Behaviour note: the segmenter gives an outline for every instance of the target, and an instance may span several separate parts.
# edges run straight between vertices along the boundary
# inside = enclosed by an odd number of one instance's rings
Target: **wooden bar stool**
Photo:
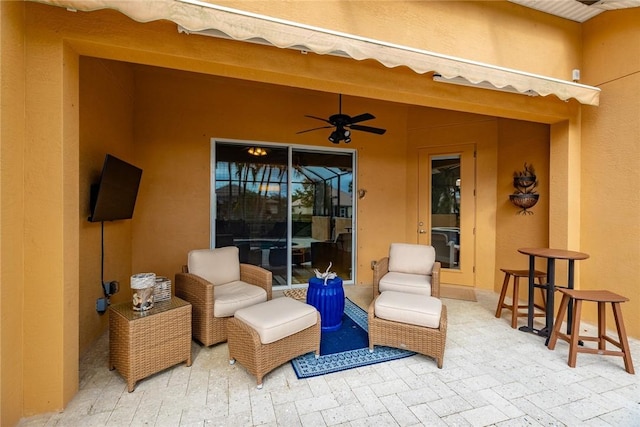
[[[498,302],[495,317],[500,319],[503,307],[505,309],[511,310],[512,314],[511,324],[512,328],[517,328],[517,317],[526,317],[527,313],[520,312],[520,308],[528,309],[528,305],[523,305],[519,304],[519,278],[523,277],[528,278],[529,274],[529,270],[521,270],[501,269],[505,274],[501,292]],[[537,304],[533,305],[538,309],[543,311],[541,312],[535,313],[534,316],[539,317],[545,316],[545,312],[546,300],[544,290],[540,287],[544,306]],[[513,275],[513,291],[511,304],[506,304],[505,299],[509,284],[510,279]],[[540,285],[543,285],[543,279],[547,276],[544,272],[536,270],[534,272],[534,276],[538,281]]]
[[[558,337],[570,344],[568,365],[575,368],[577,353],[588,353],[623,357],[626,371],[631,374],[635,374],[621,310],[620,303],[628,301],[627,298],[605,290],[587,290],[559,289],[563,296],[558,313],[548,345],[549,350],[554,350]],[[582,301],[598,302],[598,336],[579,336],[580,320]],[[618,336],[618,342],[606,334],[606,320],[605,309],[606,303],[611,303],[615,320]],[[561,325],[571,299],[573,299],[573,317],[570,335],[560,332]],[[586,348],[577,344],[581,340],[598,342],[598,348]],[[616,351],[606,350],[606,344],[607,340],[622,351]]]

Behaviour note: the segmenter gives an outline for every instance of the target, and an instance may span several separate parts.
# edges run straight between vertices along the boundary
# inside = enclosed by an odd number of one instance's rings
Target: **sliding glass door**
[[[287,286],[306,284],[316,269],[323,271],[329,267],[347,282],[353,278],[353,175],[354,155],[352,151],[323,150],[289,147],[281,145],[260,145],[218,141],[213,143],[214,174],[212,184],[215,191],[212,198],[212,246],[219,247],[234,245],[239,248],[241,262],[262,266],[273,272],[274,286]]]

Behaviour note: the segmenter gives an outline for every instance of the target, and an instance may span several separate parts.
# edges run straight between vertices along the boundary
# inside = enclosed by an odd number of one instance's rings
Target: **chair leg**
[[[597,302],[598,328],[598,350],[606,350],[606,312],[605,314],[606,302]]]
[[[506,296],[507,289],[510,275],[507,273],[505,273],[505,278],[504,278],[500,296],[498,302],[495,316],[496,318],[500,318],[501,316],[502,310],[504,306],[504,300]]]
[[[569,358],[569,367],[576,367],[576,362],[578,349],[579,335],[580,320],[581,312],[582,300],[574,300],[573,320],[572,321],[573,323],[571,329],[570,345]]]
[[[562,322],[565,316],[570,298],[567,295],[563,295],[556,319],[554,323],[553,329],[549,339],[548,345],[548,349],[554,350],[556,345],[559,333],[561,328]]]
[[[622,348],[625,367],[625,370],[630,374],[634,375],[635,373],[627,337],[626,330],[624,324],[621,310],[620,303],[614,302],[612,305],[614,316],[619,338],[619,341]]]

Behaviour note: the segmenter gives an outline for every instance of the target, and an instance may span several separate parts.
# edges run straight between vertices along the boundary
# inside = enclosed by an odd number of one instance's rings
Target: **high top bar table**
[[[577,260],[583,260],[589,258],[588,254],[579,252],[560,249],[544,248],[519,248],[518,252],[529,256],[529,292],[528,307],[527,326],[523,326],[519,328],[522,331],[534,333],[547,338],[544,345],[548,344],[549,338],[553,329],[554,317],[555,270],[555,261],[558,259],[568,261],[568,273],[567,288],[574,289],[574,262]],[[546,318],[545,327],[539,330],[534,329],[533,325],[534,313],[534,290],[536,285],[534,281],[535,261],[536,257],[547,258],[547,281],[549,282],[542,286],[547,289],[546,313]],[[569,329],[572,321],[572,311],[570,306],[567,315],[567,323]]]

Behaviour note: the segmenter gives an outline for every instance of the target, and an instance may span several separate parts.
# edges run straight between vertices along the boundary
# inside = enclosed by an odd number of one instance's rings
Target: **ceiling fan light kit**
[[[350,136],[351,132],[347,129],[341,128],[342,129],[339,128],[332,132],[328,138],[329,141],[335,144],[337,144],[341,141],[343,141],[347,143],[351,142],[351,138]]]
[[[381,135],[385,133],[386,129],[360,125],[358,123],[376,118],[371,113],[365,113],[352,117],[342,113],[341,105],[342,103],[342,96],[340,93],[339,98],[339,113],[332,115],[327,119],[310,115],[304,116],[328,123],[328,125],[297,132],[299,134],[321,129],[327,129],[335,127],[335,130],[329,135],[328,140],[335,144],[339,144],[342,140],[346,143],[351,142],[351,130],[357,130]]]

